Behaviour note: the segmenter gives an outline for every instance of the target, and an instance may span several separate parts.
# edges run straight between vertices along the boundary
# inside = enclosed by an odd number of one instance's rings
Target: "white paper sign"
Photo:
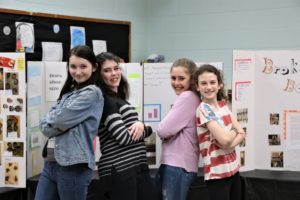
[[[45,62],[45,74],[46,83],[45,87],[46,97],[46,101],[57,101],[58,98],[62,87],[66,79],[67,75],[66,62]]]
[[[56,62],[62,61],[63,55],[63,48],[62,43],[54,42],[42,42],[42,44],[43,56],[42,61],[58,61]]]
[[[92,41],[93,45],[93,50],[96,56],[97,54],[98,56],[98,54],[103,52],[107,52],[107,48],[106,41],[102,40],[94,40]]]

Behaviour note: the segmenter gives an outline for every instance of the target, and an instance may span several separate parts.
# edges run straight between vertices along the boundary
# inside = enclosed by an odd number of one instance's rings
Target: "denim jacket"
[[[88,163],[88,168],[94,169],[95,165],[95,157],[93,147],[93,140],[97,134],[98,129],[103,110],[104,100],[101,90],[96,85],[90,85],[83,88],[64,94],[60,100],[55,105],[51,107],[46,115],[40,120],[40,128],[42,133],[48,138],[55,137],[55,143],[54,152],[55,160],[62,166],[67,166],[80,163]]]

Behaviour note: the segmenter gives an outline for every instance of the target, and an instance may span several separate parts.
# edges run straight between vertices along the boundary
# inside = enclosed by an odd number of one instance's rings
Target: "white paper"
[[[107,52],[107,48],[106,41],[102,40],[92,40],[93,48],[93,52],[94,50],[95,55],[99,55],[98,54],[103,52]]]
[[[33,148],[41,146],[41,142],[40,133],[36,132],[37,133],[32,133],[31,136],[31,148]]]
[[[217,68],[219,70],[223,70],[223,62],[211,62],[207,63],[203,62],[196,62],[196,65],[199,67],[204,64],[208,64],[213,66]]]
[[[48,140],[47,148],[54,148],[55,146],[55,137],[53,137]]]
[[[5,94],[6,96],[10,96],[14,94],[13,93],[12,90],[5,90]]]
[[[62,87],[66,79],[67,75],[66,62],[45,62],[45,75],[46,83],[45,85],[46,101],[57,101],[58,98]]]
[[[63,57],[63,48],[62,43],[56,42],[42,42],[42,46],[43,54],[42,61],[58,61],[56,62],[62,61]]]
[[[142,91],[142,84],[139,82],[141,82],[141,78],[140,74],[130,74],[126,77],[128,77],[128,82],[130,86],[131,90],[130,88],[130,96],[129,100],[132,105],[135,106],[139,106],[139,105],[142,100],[142,94],[141,96],[140,91]]]
[[[31,112],[29,113],[30,117],[30,126],[31,128],[39,126],[40,117],[39,112],[38,110],[33,110],[28,112]]]
[[[235,92],[236,90],[235,99],[237,101],[245,101],[249,100],[250,96],[250,86],[251,82],[247,82],[248,81],[244,82],[236,82],[235,85],[236,87]]]
[[[40,83],[41,79],[41,77],[33,77],[35,78],[28,79],[28,89],[29,87],[31,92],[30,94],[31,96],[29,97],[35,96],[39,96],[37,95],[41,94],[41,85],[36,83]]]
[[[296,171],[300,171],[300,159],[296,159],[299,157],[299,150],[297,149],[289,149],[288,151],[287,149],[285,153],[284,151],[284,167],[288,169],[291,169]]]
[[[3,153],[4,156],[12,157],[13,156],[12,152],[8,151],[4,151],[4,155]]]
[[[286,144],[287,148],[296,149],[300,149],[300,110],[297,112],[286,112],[286,118],[285,122],[286,132]]]
[[[129,101],[135,108],[138,113],[139,119],[139,120],[143,120],[143,115],[142,111],[143,103],[143,93],[143,69],[140,63],[121,63],[120,66],[122,70],[122,74],[125,75],[129,83],[130,87],[130,92]]]
[[[44,62],[30,61],[28,62],[27,63],[27,87],[28,103],[27,105],[30,109],[30,107],[34,107],[41,106],[42,102],[42,94],[43,96],[45,91],[44,88]]]
[[[243,59],[235,59],[235,71],[239,73],[240,72],[244,72],[246,73],[250,71],[250,67],[252,66],[252,62],[251,58],[247,58]]]
[[[95,157],[95,161],[98,162],[101,157],[102,153],[101,155],[100,146],[99,137],[97,137],[99,136],[95,137],[93,143],[94,141],[94,147]]]
[[[8,138],[17,138],[18,136],[17,132],[8,132],[8,135],[7,133]]]

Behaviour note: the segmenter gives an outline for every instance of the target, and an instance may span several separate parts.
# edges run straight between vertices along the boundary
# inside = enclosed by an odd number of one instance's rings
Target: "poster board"
[[[28,61],[27,64],[27,103],[27,139],[28,143],[27,148],[28,155],[27,156],[27,177],[31,177],[36,175],[40,173],[44,165],[44,160],[42,157],[42,152],[46,139],[40,131],[39,126],[40,119],[57,100],[61,89],[65,81],[67,75],[66,62],[48,62]]]
[[[130,95],[128,100],[135,108],[138,113],[139,117],[139,120],[143,121],[143,102],[144,98],[142,94],[143,94],[143,67],[140,63],[120,63],[120,66],[122,70],[123,75],[126,77],[129,84],[129,90]]]
[[[28,144],[27,148],[28,152],[27,163],[27,177],[31,177],[40,173],[43,167],[44,163],[42,156],[42,150],[45,143],[46,139],[40,131],[39,124],[40,119],[56,101],[60,92],[62,85],[63,85],[67,75],[66,62],[47,62],[29,61],[27,64],[27,75],[28,93],[27,91],[28,105],[27,120],[28,124],[27,128]],[[136,107],[139,115],[139,119],[142,120],[143,94],[143,67],[138,63],[123,63],[119,66],[122,68],[122,72],[127,79],[130,85],[130,94],[129,102]],[[98,162],[100,155],[100,149],[98,139],[95,139],[95,158]]]
[[[173,63],[145,63],[144,66],[144,122],[149,123],[152,127],[154,131],[157,130],[158,124],[164,117],[170,109],[176,98],[176,95],[173,90],[171,86],[170,77],[170,70]],[[148,160],[150,167],[155,168],[159,167],[160,163],[161,151],[161,140],[157,137],[157,133],[155,133],[148,138],[146,142],[147,146]],[[223,69],[223,62],[211,62],[207,64],[213,65],[219,69]],[[198,67],[203,64],[205,64],[208,62],[195,62]],[[200,161],[199,166],[203,165]]]
[[[299,104],[300,98],[300,81],[299,77],[300,71],[300,51],[296,50],[290,51],[287,50],[283,51],[251,51],[235,50],[233,54],[233,110],[241,124],[246,127],[247,133],[245,145],[239,149],[240,155],[244,155],[244,165],[241,170],[261,169],[278,170],[287,170],[298,171],[300,167],[299,155],[300,151],[300,142],[299,138],[300,132],[300,108]]]
[[[26,188],[26,95],[25,72],[25,53],[0,53],[0,187],[5,187]]]
[[[172,65],[172,63],[145,63],[144,66],[144,122],[150,124],[153,130],[157,130],[158,124],[167,113],[171,107],[176,97],[170,84],[170,68]],[[151,167],[158,167],[160,159],[161,153],[161,140],[157,137],[157,133],[155,131],[147,140],[146,144],[148,149],[148,160]]]

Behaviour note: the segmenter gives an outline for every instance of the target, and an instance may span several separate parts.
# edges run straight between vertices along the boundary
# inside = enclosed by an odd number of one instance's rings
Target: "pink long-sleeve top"
[[[196,174],[198,170],[199,152],[199,146],[197,137],[196,120],[196,110],[200,102],[200,98],[196,94],[191,91],[185,91],[180,94],[175,101],[171,110],[167,114],[163,120],[159,123],[157,132],[159,136],[162,140],[162,147],[161,164],[184,168],[188,172],[196,172]]]

